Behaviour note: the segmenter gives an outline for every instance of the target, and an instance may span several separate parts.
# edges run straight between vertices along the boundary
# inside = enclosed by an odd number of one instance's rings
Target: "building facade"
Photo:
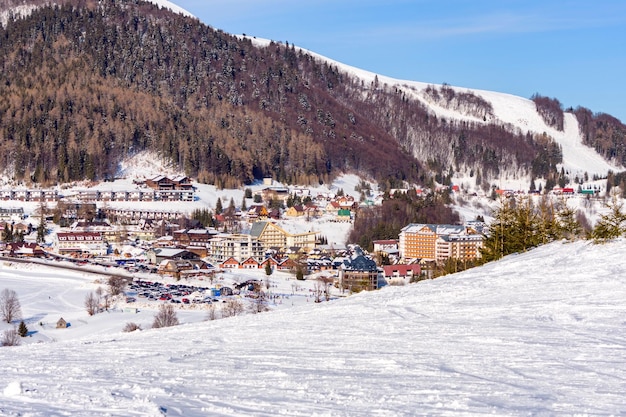
[[[216,263],[220,264],[230,258],[232,258],[240,262],[249,258],[253,258],[261,260],[264,258],[264,248],[257,238],[247,234],[220,234],[210,240],[210,258]]]
[[[409,224],[402,229],[399,238],[399,250],[401,259],[406,262],[414,260],[444,262],[448,259],[453,258],[461,260],[474,260],[480,257],[480,249],[483,244],[483,235],[468,227],[459,225],[415,224]]]

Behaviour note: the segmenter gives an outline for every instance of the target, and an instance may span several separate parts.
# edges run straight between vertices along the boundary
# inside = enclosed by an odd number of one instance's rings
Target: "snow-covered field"
[[[13,287],[18,292],[26,320],[37,322],[66,314],[77,324],[76,328],[45,331],[50,335],[76,331],[79,337],[53,337],[42,343],[0,348],[0,416],[197,416],[288,415],[292,416],[505,415],[626,415],[626,366],[626,240],[600,246],[588,242],[556,243],[455,275],[404,287],[394,287],[319,304],[307,302],[265,313],[211,321],[187,322],[178,327],[122,334],[119,324],[110,325],[114,316],[129,313],[104,313],[92,318],[78,311],[85,291],[93,285],[89,278],[40,269],[17,269],[0,264],[0,288]],[[83,337],[81,327],[98,329]]]

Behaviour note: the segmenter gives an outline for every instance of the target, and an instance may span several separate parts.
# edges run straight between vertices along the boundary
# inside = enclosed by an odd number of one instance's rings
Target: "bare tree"
[[[13,329],[9,329],[4,331],[1,339],[0,340],[0,345],[3,346],[17,346],[21,344],[20,336],[18,332],[14,327]]]
[[[321,298],[324,292],[325,286],[323,282],[319,279],[315,282],[313,289],[314,299],[315,304],[316,303],[320,303],[321,302]]]
[[[244,307],[242,302],[236,299],[230,299],[222,306],[222,315],[224,318],[229,317],[240,315],[243,311]]]
[[[104,289],[102,287],[98,287],[95,292],[95,293],[97,300],[98,304],[100,304],[101,300],[102,297],[104,293]]]
[[[0,294],[0,314],[2,315],[2,319],[7,323],[11,323],[15,319],[21,318],[21,308],[17,294],[14,290],[4,289]]]
[[[99,304],[97,296],[92,292],[90,292],[85,298],[84,305],[88,314],[92,316],[97,313]]]
[[[208,305],[207,316],[207,320],[208,320],[212,321],[217,319],[217,309],[215,305],[215,304],[212,303]]]
[[[262,291],[257,291],[251,295],[253,295],[250,301],[249,307],[249,311],[253,314],[264,312],[269,310],[267,303],[267,298],[266,294]]]
[[[121,277],[117,276],[112,276],[108,278],[109,293],[113,296],[118,295],[122,293],[128,282],[127,282],[126,278]]]
[[[322,282],[324,287],[324,297],[326,301],[329,301],[331,296],[331,290],[333,286],[334,279],[331,277],[327,276],[323,276],[319,278],[320,282]]]
[[[159,309],[158,313],[154,316],[154,320],[152,326],[154,328],[171,327],[179,324],[176,312],[174,308],[171,304],[162,304]]]

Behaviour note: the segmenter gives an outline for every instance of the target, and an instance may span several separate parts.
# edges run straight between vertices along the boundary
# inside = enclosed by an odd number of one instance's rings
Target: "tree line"
[[[11,19],[0,31],[0,67],[6,80],[0,84],[0,155],[16,180],[46,184],[86,179],[100,180],[114,177],[120,160],[146,148],[159,152],[191,176],[220,187],[237,187],[267,175],[285,183],[327,183],[340,172],[361,171],[390,188],[405,181],[420,183],[431,177],[429,164],[444,170],[472,169],[484,184],[505,169],[545,176],[560,160],[560,154],[544,144],[549,140],[517,132],[511,127],[492,124],[489,103],[470,93],[458,93],[449,87],[431,88],[426,95],[456,110],[473,113],[477,122],[454,122],[433,116],[410,88],[391,87],[377,81],[368,84],[287,44],[272,42],[266,47],[254,47],[250,38],[237,38],[188,18],[140,1],[127,2],[78,0],[71,4],[43,6],[24,19]]]

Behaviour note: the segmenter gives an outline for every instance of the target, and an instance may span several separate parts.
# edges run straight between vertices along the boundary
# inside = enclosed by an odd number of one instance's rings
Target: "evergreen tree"
[[[218,197],[215,208],[215,213],[218,214],[222,214],[223,210],[223,208],[221,198]]]
[[[626,231],[626,214],[622,212],[623,203],[619,202],[615,196],[610,200],[612,201],[606,204],[610,211],[607,214],[603,215],[597,223],[592,232],[592,237],[596,243],[614,239],[623,235]]]
[[[242,200],[241,207],[242,212],[247,210],[247,206],[245,194]]]
[[[244,198],[253,198],[252,194],[252,190],[250,188],[246,188],[244,191]]]
[[[265,265],[265,274],[268,276],[272,275],[272,268],[270,263],[268,260]]]
[[[45,219],[42,218],[37,228],[37,232],[36,241],[38,243],[42,243],[45,241],[45,237],[48,232],[48,231],[45,224]]]
[[[577,219],[577,210],[568,207],[565,203],[557,213],[557,225],[559,234],[559,238],[563,238],[571,240],[577,238],[583,234],[583,227]]]
[[[5,223],[5,226],[2,235],[2,241],[8,243],[13,241],[13,230],[12,226],[10,227],[8,223]]]
[[[28,334],[28,329],[24,321],[21,321],[18,328],[18,332],[19,336],[24,337],[26,337]]]
[[[23,243],[25,240],[25,235],[24,231],[20,231],[15,234],[14,235],[14,242]]]
[[[296,270],[296,279],[299,280],[304,280],[304,276],[303,269],[301,266],[298,266]]]

